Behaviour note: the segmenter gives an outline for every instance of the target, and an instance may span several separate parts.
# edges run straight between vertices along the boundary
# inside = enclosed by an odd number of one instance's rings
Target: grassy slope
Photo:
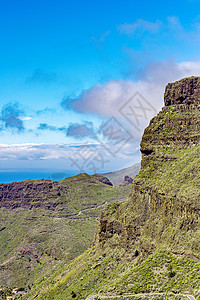
[[[121,183],[123,182],[125,176],[127,175],[133,178],[139,173],[140,168],[140,164],[138,163],[136,164],[135,164],[130,167],[126,168],[116,171],[102,174],[102,175],[107,177],[115,186],[117,186]]]
[[[45,273],[52,269],[54,270],[80,254],[87,248],[98,226],[100,213],[105,203],[115,200],[122,200],[126,198],[130,192],[131,187],[119,188],[121,187],[112,187],[101,182],[94,176],[90,176],[86,174],[83,174],[61,181],[57,184],[62,187],[67,187],[67,192],[61,194],[58,200],[60,203],[55,210],[50,210],[39,207],[30,209],[21,207],[14,209],[1,208],[0,213],[0,251],[0,287],[17,287],[21,288],[29,285],[37,279],[39,274]],[[41,194],[44,203],[49,203],[48,194]],[[35,186],[41,181],[34,181]]]
[[[105,233],[100,226],[94,246],[79,257],[70,264],[52,275],[47,281],[43,276],[35,282],[34,288],[26,299],[33,299],[33,295],[38,295],[36,299],[71,299],[75,292],[77,299],[86,299],[87,295],[98,294],[112,294],[163,292],[168,294],[163,299],[178,299],[178,294],[189,293],[200,299],[200,226],[199,222],[200,178],[200,167],[199,144],[187,145],[186,140],[198,135],[198,126],[191,122],[192,128],[175,126],[180,120],[180,124],[191,115],[194,120],[199,120],[199,111],[195,110],[190,113],[181,113],[173,108],[167,109],[169,113],[162,112],[153,120],[148,128],[149,132],[155,129],[154,142],[149,145],[153,148],[154,152],[149,161],[136,177],[134,181],[132,195],[129,200],[122,203],[109,205],[102,215],[101,224],[108,224]]]
[[[102,295],[122,295],[126,293],[131,293],[138,294],[143,293],[147,294],[154,293],[164,293],[171,296],[171,293],[178,294],[188,293],[194,295],[198,298],[200,295],[199,289],[200,269],[199,263],[190,259],[172,254],[166,251],[158,251],[151,255],[144,261],[140,264],[136,265],[129,261],[123,261],[119,260],[119,254],[117,250],[112,254],[106,257],[99,256],[94,254],[91,250],[86,252],[66,268],[61,271],[55,277],[55,272],[45,283],[45,288],[42,284],[42,277],[37,282],[36,290],[43,289],[43,292],[36,299],[72,299],[73,292],[77,295],[76,299],[85,299],[90,294],[94,295],[100,293]],[[32,299],[30,294],[27,299]],[[79,266],[77,269],[77,262]]]

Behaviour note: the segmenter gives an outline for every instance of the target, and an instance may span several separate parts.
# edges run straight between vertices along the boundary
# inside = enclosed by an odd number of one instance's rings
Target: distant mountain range
[[[122,170],[113,171],[115,172],[101,173],[100,175],[107,177],[113,184],[113,185],[117,186],[121,183],[123,182],[125,176],[128,176],[133,178],[139,173],[140,169],[140,163],[137,163],[129,167],[121,169]]]

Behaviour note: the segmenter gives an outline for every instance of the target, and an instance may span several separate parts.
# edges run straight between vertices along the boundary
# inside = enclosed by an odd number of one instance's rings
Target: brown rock
[[[200,77],[191,77],[189,78],[185,78],[181,80],[177,81],[173,83],[169,83],[166,87],[164,96],[164,100],[165,106],[173,105],[178,104],[184,104],[188,105],[193,104],[197,105],[200,104]]]
[[[119,185],[121,186],[125,186],[131,184],[132,184],[133,181],[133,177],[132,179],[131,177],[127,175],[126,177],[125,175],[123,182]]]

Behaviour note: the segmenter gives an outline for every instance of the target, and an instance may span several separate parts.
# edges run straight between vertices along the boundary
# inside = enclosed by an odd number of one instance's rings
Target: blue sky
[[[123,0],[79,1],[55,0],[0,1],[0,132],[1,136],[0,155],[0,166],[4,169],[12,167],[41,168],[48,166],[68,169],[73,168],[90,172],[95,164],[96,171],[106,171],[128,166],[140,159],[139,145],[143,130],[150,120],[163,105],[163,95],[165,86],[168,82],[192,75],[200,75],[200,1],[192,0],[162,2],[158,1],[140,1]],[[145,104],[147,114],[139,108],[136,115],[130,120],[124,112],[127,103],[138,91],[140,100],[135,98],[136,103]],[[121,134],[117,140],[104,131],[104,125],[110,120],[112,129],[120,126]],[[81,153],[89,145],[86,157],[94,160],[88,164]],[[76,162],[82,158],[82,163],[75,165],[71,159],[77,156]],[[101,164],[97,158],[101,154],[106,160]],[[127,138],[122,143],[122,136]]]

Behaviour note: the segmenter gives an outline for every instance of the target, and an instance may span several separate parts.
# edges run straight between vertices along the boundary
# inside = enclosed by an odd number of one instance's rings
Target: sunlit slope
[[[54,182],[49,180],[25,181],[20,183],[6,184],[0,185],[1,192],[0,211],[0,287],[4,288],[8,287],[15,288],[13,287],[25,288],[37,279],[39,275],[54,269],[58,266],[64,264],[80,254],[87,248],[98,227],[100,213],[106,203],[116,200],[121,201],[127,198],[130,192],[131,187],[113,187],[109,181],[100,176],[90,176],[86,174],[80,174],[80,175],[63,180],[59,182]]]

